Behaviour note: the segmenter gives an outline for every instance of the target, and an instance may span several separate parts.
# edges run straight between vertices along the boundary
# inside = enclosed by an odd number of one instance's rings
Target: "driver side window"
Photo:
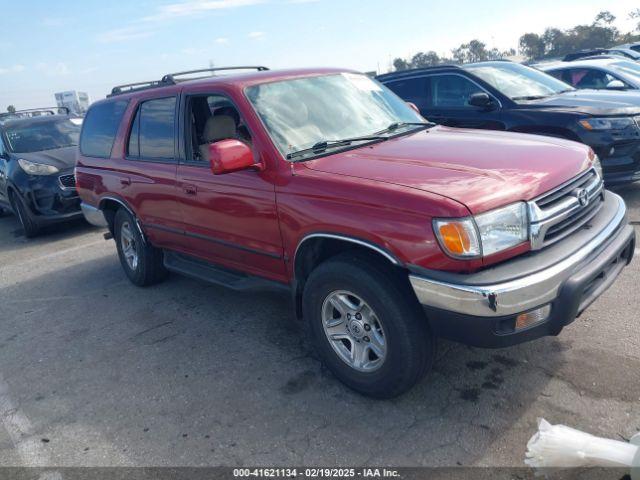
[[[430,78],[431,84],[430,93],[431,91],[431,102],[433,107],[438,108],[473,108],[467,103],[472,94],[485,92],[481,88],[471,81],[464,77],[459,75],[435,75]]]
[[[239,140],[251,146],[251,135],[237,108],[227,97],[222,95],[213,94],[192,96],[187,99],[187,139],[188,151],[187,156],[190,161],[200,163],[209,163],[209,145],[222,140],[231,139]]]

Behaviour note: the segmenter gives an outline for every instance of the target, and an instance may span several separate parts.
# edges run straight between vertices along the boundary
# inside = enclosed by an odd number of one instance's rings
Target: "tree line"
[[[599,13],[591,24],[581,25],[565,30],[554,28],[547,28],[542,34],[534,33],[526,33],[521,36],[518,43],[518,52],[528,60],[537,60],[563,56],[569,53],[584,49],[612,46],[636,41],[640,41],[640,7],[629,13],[629,17],[637,22],[634,31],[624,33],[614,26],[616,18],[610,11],[603,11]],[[488,49],[484,42],[474,39],[451,50],[451,56],[440,56],[434,51],[418,52],[409,59],[397,58],[393,59],[393,67],[396,71],[445,64],[456,64],[501,59],[516,55],[516,49],[501,50],[494,48]]]

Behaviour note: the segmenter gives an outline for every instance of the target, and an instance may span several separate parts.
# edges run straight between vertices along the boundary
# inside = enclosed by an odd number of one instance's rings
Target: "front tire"
[[[427,321],[409,287],[396,272],[377,262],[375,258],[363,255],[346,253],[324,262],[311,273],[303,292],[303,312],[313,344],[325,365],[347,386],[363,394],[378,398],[392,398],[404,393],[417,383],[432,366],[435,355],[435,339],[430,330]]]
[[[167,275],[167,271],[164,266],[162,250],[156,248],[144,241],[139,231],[134,217],[126,210],[122,208],[116,212],[114,220],[114,236],[121,265],[130,281],[138,286],[146,286],[161,282]]]
[[[36,237],[40,230],[38,226],[31,218],[28,212],[28,208],[20,196],[13,191],[10,196],[10,200],[15,213],[23,229],[25,237],[30,238]]]

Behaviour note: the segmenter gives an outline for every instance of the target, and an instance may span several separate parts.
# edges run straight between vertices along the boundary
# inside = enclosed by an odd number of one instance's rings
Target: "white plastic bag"
[[[525,463],[533,468],[558,469],[576,467],[624,467],[632,469],[632,480],[640,480],[639,472],[640,466],[640,434],[633,437],[630,443],[596,437],[590,434],[562,425],[552,425],[540,418],[537,433],[533,435],[527,444]]]

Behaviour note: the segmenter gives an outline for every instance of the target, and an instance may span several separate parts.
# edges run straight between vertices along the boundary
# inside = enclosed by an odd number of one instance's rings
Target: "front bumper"
[[[61,182],[62,177],[73,175],[73,168],[55,175],[33,176],[20,172],[11,179],[28,208],[27,213],[31,220],[39,226],[43,226],[83,218],[80,209],[80,199],[74,186],[65,187]]]
[[[608,132],[591,132],[583,136],[583,142],[592,147],[595,152],[599,157],[602,164],[605,183],[607,187],[628,183],[640,180],[640,127],[625,132],[613,135]]]
[[[84,202],[82,202],[80,206],[85,219],[89,223],[95,226],[100,227],[108,227],[108,223],[102,211],[95,207]]]
[[[516,344],[546,335],[556,335],[611,285],[622,270],[632,259],[635,248],[635,230],[627,223],[625,202],[616,194],[607,191],[602,209],[587,226],[564,240],[543,250],[518,257],[495,267],[473,274],[455,274],[425,270],[418,267],[411,267],[410,282],[418,299],[425,309],[433,330],[440,336],[476,346],[496,348]],[[551,306],[550,315],[540,322],[520,330],[515,329],[517,315],[545,306]]]

